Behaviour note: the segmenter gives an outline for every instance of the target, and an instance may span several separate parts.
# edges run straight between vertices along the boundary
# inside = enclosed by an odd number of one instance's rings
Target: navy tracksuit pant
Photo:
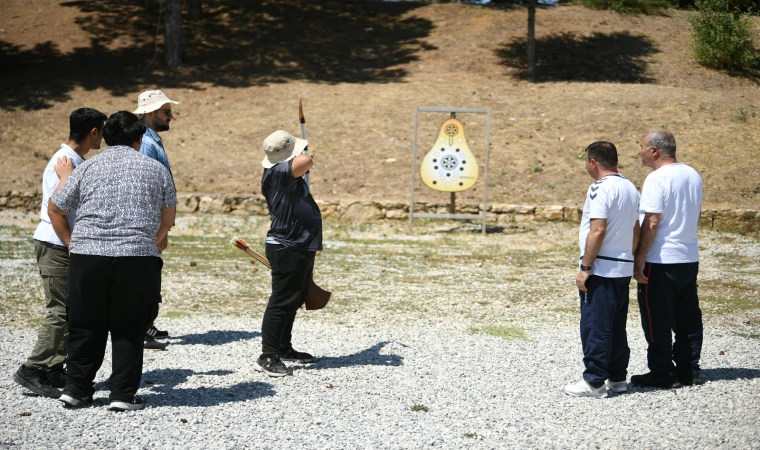
[[[697,286],[698,262],[692,263],[668,264],[646,263],[643,274],[649,278],[647,284],[638,283],[638,301],[641,312],[641,321],[648,347],[647,356],[649,369],[655,375],[660,377],[677,375],[689,377],[696,371],[700,370],[699,366],[703,337],[702,316],[698,301]]]
[[[579,291],[581,312],[580,331],[584,357],[583,361],[586,368],[583,374],[584,380],[595,388],[601,387],[607,378],[614,382],[626,380],[628,363],[630,358],[630,350],[627,342],[626,325],[629,301],[629,286],[631,277],[609,278],[591,275],[586,282],[587,292]]]

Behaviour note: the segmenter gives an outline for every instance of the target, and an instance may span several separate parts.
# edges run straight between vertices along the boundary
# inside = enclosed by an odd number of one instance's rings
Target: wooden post
[[[451,192],[450,198],[449,213],[451,214],[455,214],[455,205],[456,199],[455,201],[456,194],[455,192]]]
[[[182,36],[182,0],[167,0],[166,28],[164,50],[165,56],[165,60],[168,66],[173,69],[177,68],[181,62]]]
[[[535,60],[535,24],[536,4],[537,0],[528,0],[528,25],[527,48],[528,75],[531,82],[535,82],[536,77]]]

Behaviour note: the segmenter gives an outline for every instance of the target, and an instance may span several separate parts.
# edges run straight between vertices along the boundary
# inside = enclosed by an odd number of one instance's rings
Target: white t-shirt
[[[635,186],[627,179],[618,173],[606,176],[592,184],[589,188],[584,206],[579,236],[580,251],[583,256],[590,227],[590,219],[606,219],[606,233],[600,251],[592,266],[591,274],[603,277],[614,278],[633,276],[633,235],[635,224],[638,219],[638,211],[639,195]]]
[[[697,171],[682,163],[673,163],[661,167],[648,175],[643,185],[640,206],[640,213],[661,213],[658,230],[646,258],[646,262],[667,264],[699,262],[697,230],[703,196],[703,182]]]
[[[63,246],[65,245],[58,237],[52,227],[48,213],[48,203],[60,180],[54,169],[59,157],[66,156],[72,159],[75,167],[85,161],[82,157],[77,154],[72,148],[65,144],[61,144],[61,148],[54,154],[43,172],[42,189],[42,202],[40,214],[40,222],[33,236],[35,240],[46,242],[56,245]],[[76,219],[76,214],[72,211],[66,217],[72,232]]]

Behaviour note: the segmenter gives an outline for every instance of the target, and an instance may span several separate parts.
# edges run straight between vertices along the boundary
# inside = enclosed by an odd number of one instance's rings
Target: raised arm
[[[294,178],[302,177],[313,165],[313,154],[301,154],[293,159],[292,166],[292,171]]]

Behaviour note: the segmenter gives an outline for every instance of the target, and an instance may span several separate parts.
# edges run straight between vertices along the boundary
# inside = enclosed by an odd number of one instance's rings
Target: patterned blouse
[[[177,205],[175,186],[168,170],[160,163],[127,146],[113,146],[107,148],[100,154],[79,165],[69,177],[63,187],[50,200],[63,211],[77,211],[77,222],[72,234],[70,253],[116,257],[135,256],[157,256],[156,234],[160,225],[161,209]]]

